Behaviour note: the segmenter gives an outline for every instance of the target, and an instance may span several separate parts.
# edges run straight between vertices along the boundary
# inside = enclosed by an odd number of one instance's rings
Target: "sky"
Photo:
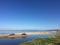
[[[0,0],[0,30],[16,30],[29,29],[37,29],[41,30],[48,29],[60,29],[60,1],[58,0]]]

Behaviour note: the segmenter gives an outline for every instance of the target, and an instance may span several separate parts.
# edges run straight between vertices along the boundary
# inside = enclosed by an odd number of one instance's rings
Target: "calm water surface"
[[[45,35],[41,34],[35,35],[37,34],[33,35],[29,35],[25,38],[16,38],[10,39],[12,38],[6,38],[0,39],[0,45],[19,45],[21,43],[29,41],[35,39],[35,38],[44,37],[44,38],[55,35],[55,34],[56,33],[52,34],[47,35],[49,34],[43,34]],[[39,29],[38,31],[34,30],[36,31],[31,30],[33,31],[29,30],[30,31],[26,30],[22,31],[21,29],[20,31],[14,30],[16,31],[12,30],[7,31],[9,30],[2,31],[1,29],[0,34],[11,33],[18,33],[31,32],[39,32]],[[40,32],[41,32],[41,31],[40,30]]]

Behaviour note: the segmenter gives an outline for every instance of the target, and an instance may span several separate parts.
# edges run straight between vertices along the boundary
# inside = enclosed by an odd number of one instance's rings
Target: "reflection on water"
[[[36,34],[38,35],[34,34],[36,35],[29,35],[25,38],[0,38],[0,45],[17,45],[21,43],[35,39],[35,38],[44,37],[44,38],[55,35],[56,34]],[[36,32],[34,31],[0,31],[0,33],[16,33],[19,32],[17,33],[22,32]],[[39,32],[39,31],[38,30],[38,32]]]
[[[32,40],[39,37],[44,37],[45,38],[49,36],[53,36],[51,35],[29,35],[25,38],[6,38],[0,39],[0,45],[19,45],[17,44],[21,43]]]

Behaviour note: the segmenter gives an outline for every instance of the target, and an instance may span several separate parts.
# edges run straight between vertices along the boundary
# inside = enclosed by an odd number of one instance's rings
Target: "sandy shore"
[[[17,34],[13,35],[7,34],[0,34],[0,38],[13,38],[22,37],[23,38],[27,36],[28,35]]]
[[[26,35],[21,35],[25,33],[16,33],[12,35],[10,34],[0,34],[0,38],[9,38],[16,37],[14,38],[19,37],[27,37],[25,36],[29,35],[33,34],[31,35],[36,34],[51,34],[51,32],[25,32]]]
[[[53,32],[24,32],[28,35],[33,34],[51,34]],[[22,34],[20,33],[15,33],[18,34]]]
[[[51,34],[51,32],[26,32],[26,34]]]

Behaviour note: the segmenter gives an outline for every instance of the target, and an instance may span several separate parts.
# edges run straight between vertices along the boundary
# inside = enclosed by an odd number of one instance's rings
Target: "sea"
[[[27,36],[27,37],[24,38],[0,38],[0,45],[18,45],[25,42],[27,42],[36,39],[36,38],[45,38],[56,35],[56,32],[55,31],[51,31],[52,32],[52,34],[32,34]],[[47,30],[0,30],[0,34],[25,33],[25,32],[44,32],[47,31]],[[48,30],[49,31],[49,30]]]

